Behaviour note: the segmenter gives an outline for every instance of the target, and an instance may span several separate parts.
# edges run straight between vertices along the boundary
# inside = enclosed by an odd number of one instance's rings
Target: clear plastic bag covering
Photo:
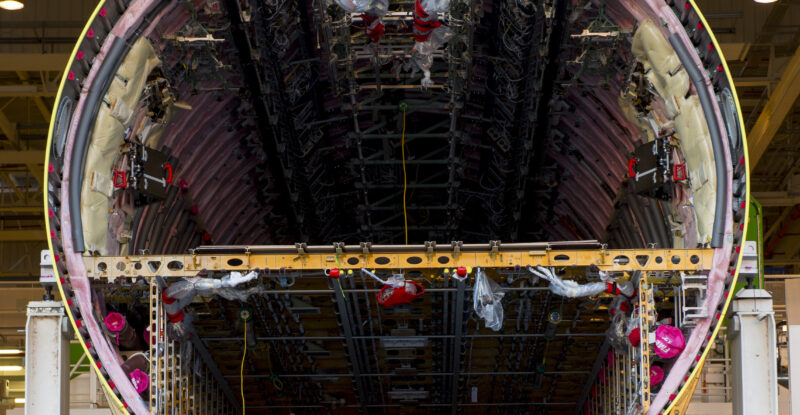
[[[229,299],[228,296],[234,296],[235,299],[239,297],[230,291],[241,291],[239,290],[232,290],[235,286],[251,281],[257,277],[257,272],[251,271],[244,276],[239,272],[234,271],[220,279],[210,278],[188,278],[178,281],[167,288],[165,292],[166,296],[179,300],[175,304],[179,304],[178,309],[182,308],[196,296],[209,296],[217,294]]]
[[[610,345],[616,350],[621,353],[625,353],[628,349],[627,326],[627,319],[625,315],[621,314],[617,314],[612,317],[611,323],[606,333],[606,335]]]
[[[448,12],[450,8],[450,0],[421,0],[420,3],[425,12],[429,13],[444,12]]]
[[[388,0],[336,0],[335,2],[346,11],[352,13],[367,13],[379,17],[385,15],[388,10]]]
[[[430,37],[425,42],[416,42],[413,48],[411,60],[414,65],[423,72],[422,86],[427,88],[433,84],[430,78],[430,71],[433,61],[433,53],[440,48],[454,35],[453,31],[446,26],[440,26],[431,31]],[[412,75],[417,71],[412,70]]]
[[[486,327],[498,332],[502,327],[504,311],[501,301],[505,294],[497,283],[486,276],[482,269],[478,269],[476,281],[474,289],[473,298],[474,309],[477,315],[484,319]]]
[[[573,298],[595,296],[605,291],[607,287],[606,283],[602,282],[595,282],[582,285],[572,280],[563,280],[557,276],[553,270],[538,265],[537,268],[528,267],[528,270],[535,275],[550,282],[549,290],[556,295]]]

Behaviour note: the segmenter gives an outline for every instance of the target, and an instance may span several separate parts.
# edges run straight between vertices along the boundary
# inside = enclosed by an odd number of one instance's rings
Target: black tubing
[[[723,140],[720,133],[720,127],[717,121],[715,114],[712,110],[712,98],[704,82],[700,70],[694,63],[688,50],[677,33],[673,33],[669,38],[670,43],[676,52],[691,80],[694,85],[701,103],[710,134],[714,153],[716,176],[716,193],[715,214],[712,234],[711,247],[716,248],[722,247],[725,229],[725,215],[727,208],[727,194],[728,188],[724,152]]]
[[[90,140],[90,135],[93,129],[100,103],[116,73],[120,62],[126,50],[126,42],[119,38],[114,38],[110,49],[98,72],[96,79],[87,94],[87,100],[77,126],[75,141],[72,151],[72,159],[70,164],[69,203],[72,232],[73,248],[75,252],[85,252],[85,246],[80,205],[81,199],[81,189],[83,181],[85,160]]]

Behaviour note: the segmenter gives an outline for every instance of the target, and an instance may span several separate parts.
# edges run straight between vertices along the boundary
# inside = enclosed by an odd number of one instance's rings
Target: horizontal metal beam
[[[38,85],[0,85],[0,97],[52,97],[56,95],[56,91],[49,91]]]
[[[460,407],[481,407],[488,406],[488,407],[505,406],[574,406],[577,402],[531,402],[504,402],[492,403],[488,402],[484,403],[457,403],[456,405]],[[398,402],[393,404],[380,404],[364,405],[368,408],[394,408],[401,407],[405,405],[417,407],[450,407],[454,404],[448,403],[429,403],[407,402]],[[293,409],[330,408],[330,405],[271,405],[267,406],[248,406],[247,409]],[[342,408],[359,408],[361,405],[346,405]]]
[[[46,234],[44,229],[40,229],[38,230],[0,230],[0,241],[16,241],[20,242],[33,241],[46,241]]]
[[[39,54],[38,53],[0,53],[0,71],[33,71],[37,72],[42,71],[63,71],[66,67],[69,55],[65,53]],[[73,44],[76,39],[72,39]]]
[[[792,110],[795,102],[800,94],[800,48],[799,46],[784,70],[780,81],[767,102],[755,124],[747,136],[749,155],[749,163],[751,170],[755,169],[778,131],[783,124],[786,117]]]
[[[45,153],[43,150],[25,150],[21,151],[7,150],[0,150],[0,164],[31,164],[31,165],[44,163]]]
[[[42,213],[44,208],[40,205],[38,206],[0,206],[0,213]]]
[[[751,194],[763,207],[770,207],[793,206],[800,203],[800,196],[791,195],[787,192],[754,192]]]
[[[183,255],[160,255],[84,257],[88,277],[114,279],[118,277],[151,277],[155,276],[172,277],[194,276],[202,271],[247,271],[256,269],[293,271],[338,268],[345,270],[357,270],[364,267],[375,269],[444,269],[458,266],[496,268],[539,266],[576,267],[595,266],[606,271],[698,271],[711,269],[714,249],[685,249],[591,250],[533,248],[509,250],[500,250],[498,245],[492,248],[484,245],[482,250],[442,250],[423,246],[410,250],[408,246],[385,246],[384,252],[374,252],[366,248],[361,252],[342,249],[338,253],[331,247],[305,247],[297,246],[275,247],[273,253],[250,252],[236,253],[213,253],[213,249],[209,251]],[[234,251],[237,247],[219,247]],[[326,248],[321,253],[315,248]]]
[[[345,339],[345,336],[284,336],[256,337],[256,341],[340,341]],[[362,340],[380,340],[384,339],[388,340],[407,339],[450,339],[455,337],[455,335],[426,335],[404,336],[363,336],[355,335],[351,339]],[[547,335],[544,333],[520,333],[504,334],[498,333],[496,334],[470,334],[462,336],[464,338],[541,338]],[[557,333],[551,336],[555,337],[576,338],[587,338],[591,337],[604,338],[608,334],[603,332],[601,333]],[[244,337],[205,337],[201,339],[205,342],[242,342]]]
[[[545,375],[585,375],[591,373],[588,371],[547,371],[543,372],[527,371],[514,372],[510,371],[494,371],[492,372],[468,372],[459,373],[460,376],[490,376],[501,375],[505,376],[524,375],[533,375],[541,373]],[[421,377],[452,376],[454,373],[442,372],[425,372],[421,373],[404,374],[400,373],[369,373],[361,374],[362,377]],[[348,377],[355,376],[351,373],[330,373],[298,374],[291,373],[287,374],[275,374],[281,378],[318,378],[341,377]],[[272,374],[263,374],[259,375],[246,375],[242,376],[236,375],[226,375],[225,378],[234,378],[239,379],[240,377],[253,379],[270,378]]]

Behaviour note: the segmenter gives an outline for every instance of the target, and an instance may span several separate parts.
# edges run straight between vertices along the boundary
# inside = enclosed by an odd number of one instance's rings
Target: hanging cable
[[[405,152],[405,141],[406,119],[407,104],[404,102],[399,105],[403,113],[401,140],[401,156],[402,160],[403,182],[403,210],[404,224],[405,244],[408,245],[408,233],[407,212],[406,203],[407,181],[406,169]]]
[[[244,381],[243,375],[245,359],[247,351],[247,323],[245,320],[244,329],[244,351],[242,357],[240,371],[240,386],[242,402],[242,415],[245,415],[246,407],[245,399],[244,394],[244,387],[243,389]]]

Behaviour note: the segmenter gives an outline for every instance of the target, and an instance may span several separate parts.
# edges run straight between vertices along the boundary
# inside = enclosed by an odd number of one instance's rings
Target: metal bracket
[[[435,255],[436,243],[435,241],[427,241],[425,242],[426,256],[427,256],[429,260]]]

